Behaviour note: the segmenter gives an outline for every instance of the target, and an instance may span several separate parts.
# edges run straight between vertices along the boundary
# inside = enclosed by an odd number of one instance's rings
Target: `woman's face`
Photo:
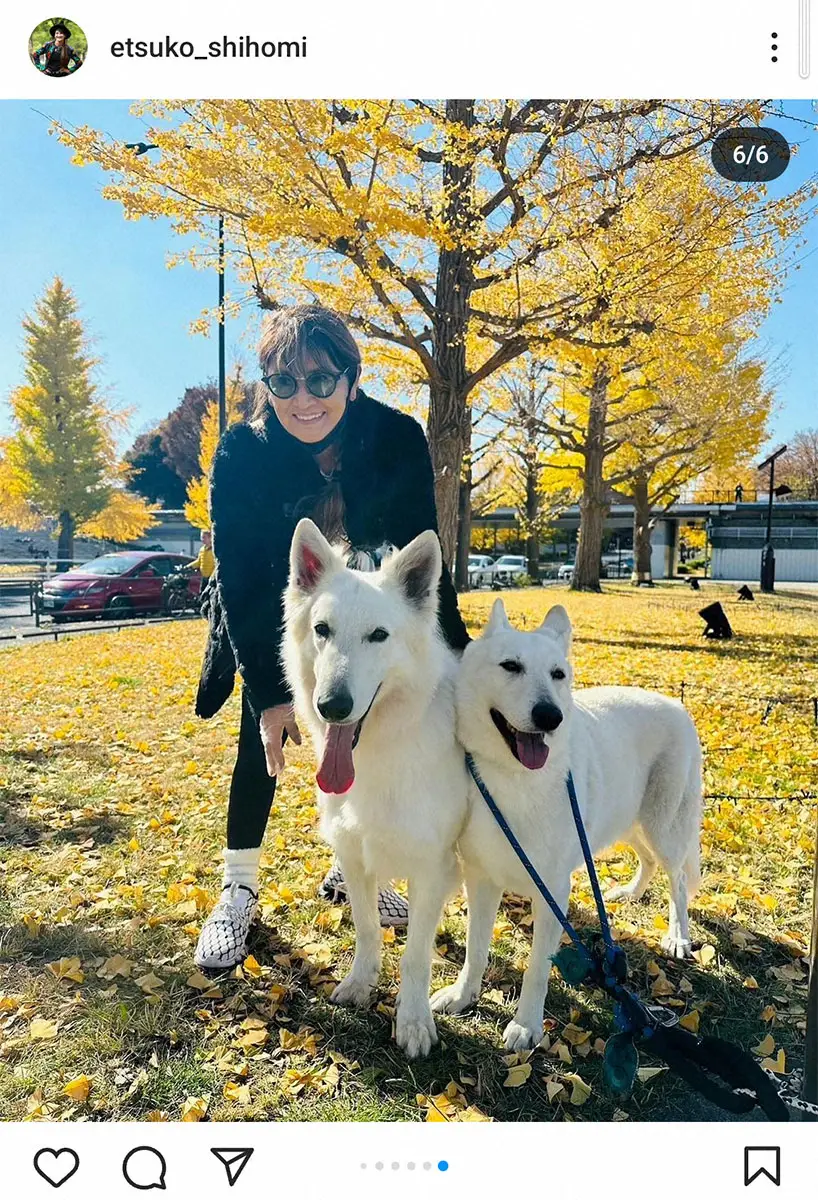
[[[64,33],[60,31],[56,31],[54,39],[57,47],[62,47],[66,39]]]
[[[314,397],[308,390],[304,378],[297,378],[302,375],[306,377],[315,371],[331,371],[337,374],[337,369],[325,363],[320,363],[308,356],[305,360],[302,370],[292,369],[288,366],[274,362],[268,365],[267,374],[288,373],[297,379],[298,389],[293,396],[283,400],[271,394],[270,398],[277,418],[286,431],[306,444],[316,443],[327,437],[339,422],[344,413],[348,399],[354,399],[356,385],[350,390],[350,382],[345,374],[339,379],[333,393],[325,398]]]

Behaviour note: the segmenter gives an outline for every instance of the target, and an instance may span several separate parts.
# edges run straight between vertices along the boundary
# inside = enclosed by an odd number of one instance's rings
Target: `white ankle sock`
[[[225,864],[223,878],[223,888],[233,883],[237,883],[249,888],[255,893],[259,891],[259,868],[261,853],[261,847],[245,849],[224,849],[223,856]]]

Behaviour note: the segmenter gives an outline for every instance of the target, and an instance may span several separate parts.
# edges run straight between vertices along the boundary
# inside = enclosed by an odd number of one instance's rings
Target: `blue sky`
[[[177,246],[166,221],[124,221],[120,205],[101,199],[102,176],[96,169],[71,166],[68,151],[47,134],[49,117],[99,127],[124,142],[144,139],[145,124],[130,114],[126,102],[5,102],[0,103],[0,158],[3,168],[0,203],[3,238],[3,286],[0,290],[0,435],[10,431],[7,396],[21,381],[21,320],[53,275],[59,272],[79,297],[85,321],[95,340],[95,352],[105,358],[101,379],[118,402],[135,410],[123,449],[137,433],[156,424],[174,406],[186,387],[216,376],[216,338],[189,335],[188,323],[216,302],[216,274],[183,266],[167,270],[166,254]],[[784,376],[777,393],[780,409],[774,421],[773,441],[786,440],[796,429],[818,425],[814,347],[818,341],[818,219],[812,225],[801,269],[791,277],[782,302],[767,319],[762,338],[771,358],[780,356]],[[788,121],[769,121],[802,146],[784,176],[770,188],[784,192],[818,171],[818,134],[809,126]],[[255,320],[249,315],[228,325],[227,362],[240,358],[254,371]],[[808,123],[817,119],[808,101],[786,102],[786,111]]]

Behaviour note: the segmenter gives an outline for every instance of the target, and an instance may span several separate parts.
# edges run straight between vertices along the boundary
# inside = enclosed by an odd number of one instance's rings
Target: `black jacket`
[[[217,584],[209,615],[210,631],[196,705],[197,715],[208,717],[218,710],[232,691],[236,668],[241,674],[254,712],[291,700],[279,658],[283,618],[282,598],[288,579],[290,546],[296,522],[326,485],[309,448],[287,434],[272,411],[261,429],[238,423],[223,433],[212,464],[210,502]],[[428,446],[421,426],[411,417],[359,392],[348,410],[342,435],[341,482],[347,534],[352,547],[371,551],[388,542],[401,549],[422,531],[437,528],[433,473]],[[442,633],[452,648],[463,648],[469,641],[448,569],[444,566],[439,591],[439,617]]]

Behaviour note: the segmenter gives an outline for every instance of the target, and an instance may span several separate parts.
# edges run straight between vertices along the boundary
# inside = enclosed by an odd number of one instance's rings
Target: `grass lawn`
[[[352,1012],[331,1007],[327,995],[349,965],[354,935],[347,910],[320,903],[314,894],[331,858],[316,834],[312,752],[290,748],[262,858],[262,918],[243,969],[214,983],[193,971],[192,952],[201,922],[218,893],[227,789],[239,724],[238,695],[209,723],[194,718],[192,705],[205,633],[204,623],[188,622],[27,645],[0,653],[0,1118],[176,1120],[683,1119],[694,1111],[688,1090],[647,1058],[631,1100],[615,1102],[602,1083],[600,1050],[611,1025],[607,1001],[572,990],[554,973],[547,1003],[548,1042],[522,1062],[504,1055],[500,1032],[511,1016],[530,942],[529,904],[509,896],[499,916],[483,998],[473,1015],[438,1020],[441,1043],[426,1060],[407,1063],[390,1038],[401,936],[387,935],[385,970],[370,1011]],[[776,597],[739,605],[732,591],[708,585],[707,597],[724,600],[737,637],[730,643],[711,643],[700,637],[702,596],[675,587],[643,591],[610,583],[602,596],[574,595],[561,588],[507,593],[510,618],[532,629],[555,598],[565,602],[574,623],[577,685],[639,684],[685,698],[707,751],[703,886],[692,907],[697,958],[681,965],[664,959],[659,948],[668,905],[665,878],[657,878],[643,903],[612,906],[614,923],[629,954],[635,985],[677,1007],[686,1024],[753,1048],[784,1073],[800,1064],[803,1052],[812,861],[818,786],[818,743],[811,698],[817,694],[815,599]],[[463,954],[466,915],[462,898],[453,900],[439,934],[435,986],[451,981]],[[599,863],[604,883],[630,877],[634,856],[620,845]],[[572,914],[580,924],[593,922],[590,889],[584,872],[575,877]],[[482,627],[494,596],[474,593],[461,599],[472,632]]]

